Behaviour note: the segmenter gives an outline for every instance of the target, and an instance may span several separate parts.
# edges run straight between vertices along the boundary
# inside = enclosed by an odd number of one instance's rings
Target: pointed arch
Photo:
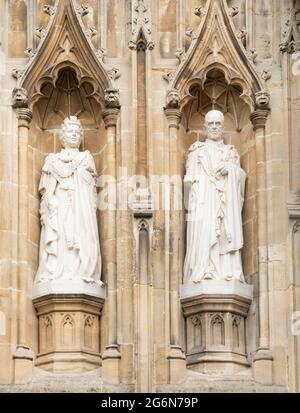
[[[171,83],[171,89],[176,89],[180,94],[182,101],[181,105],[183,106],[193,97],[191,94],[191,89],[196,83],[203,88],[210,72],[216,70],[223,73],[226,83],[240,89],[240,97],[253,111],[255,107],[255,94],[263,89],[263,84],[253,64],[248,57],[244,48],[241,38],[237,33],[234,25],[227,5],[226,0],[207,0],[207,4],[201,15],[201,21],[197,29],[191,33],[192,41],[185,58],[179,67]]]
[[[86,83],[92,84],[92,89],[89,93],[89,97],[94,99],[103,106],[105,93],[105,89],[114,89],[114,86],[106,68],[98,56],[90,39],[85,33],[85,29],[81,20],[77,15],[73,1],[65,0],[58,0],[55,12],[51,15],[47,29],[36,51],[32,55],[27,68],[23,74],[19,81],[19,87],[26,90],[29,98],[29,107],[31,108],[40,98],[44,96],[42,89],[43,85],[49,84],[55,87],[58,79],[63,70],[69,70],[74,71],[78,83],[78,87]]]

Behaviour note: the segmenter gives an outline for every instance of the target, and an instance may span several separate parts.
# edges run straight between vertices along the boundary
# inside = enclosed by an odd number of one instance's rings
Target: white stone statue
[[[79,147],[83,136],[83,132],[80,122],[75,115],[64,120],[61,131],[61,140],[63,148],[60,153],[52,153],[47,156],[43,169],[39,189],[41,196],[40,214],[42,227],[41,232],[39,262],[39,268],[36,276],[35,283],[54,280],[82,280],[87,283],[100,283],[101,269],[101,261],[98,230],[96,215],[97,204],[96,199],[96,172],[93,158],[89,151],[80,152]]]
[[[197,283],[207,279],[226,280],[239,280],[244,283],[244,278],[241,259],[241,250],[243,246],[242,218],[241,214],[244,200],[244,190],[246,178],[246,173],[240,168],[240,158],[234,146],[225,144],[222,139],[224,123],[224,117],[221,111],[212,110],[205,116],[205,129],[207,138],[205,142],[196,141],[190,148],[186,166],[186,174],[184,180],[187,188],[188,200],[186,254],[184,266],[184,284]]]

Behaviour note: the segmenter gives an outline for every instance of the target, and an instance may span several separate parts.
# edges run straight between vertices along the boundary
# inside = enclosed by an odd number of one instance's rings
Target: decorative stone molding
[[[138,224],[138,228],[140,231],[143,227],[149,229],[149,225],[145,219],[150,219],[153,215],[153,209],[151,197],[147,188],[146,189],[142,188],[138,188],[136,191],[135,197],[135,201],[134,201],[132,206],[133,214],[135,218],[142,218],[140,222]]]
[[[297,198],[297,196],[288,203],[287,206],[289,217],[291,219],[296,219],[296,220],[300,219],[300,199],[299,194]]]
[[[262,78],[264,82],[266,82],[271,79],[272,75],[271,71],[270,71],[266,69],[265,68],[262,72],[261,77]]]
[[[97,31],[95,27],[88,27],[85,32],[86,36],[91,39],[95,36],[97,35]]]
[[[163,73],[162,78],[168,82],[168,83],[172,83],[176,75],[176,71],[174,70],[169,72]]]
[[[229,8],[228,13],[230,17],[234,17],[239,14],[239,7],[235,6],[237,7],[233,7]]]
[[[266,123],[270,110],[268,109],[258,109],[251,113],[250,118],[251,121],[253,125],[253,129],[255,130],[265,128]]]
[[[120,111],[118,108],[110,108],[103,110],[102,115],[105,124],[105,128],[108,129],[110,127],[116,127]]]
[[[151,36],[152,31],[151,30],[151,17],[150,12],[148,8],[145,3],[145,0],[134,0],[132,3],[132,37],[129,43],[129,48],[132,50],[137,50],[139,41],[140,38],[144,38],[145,44],[146,49],[153,50],[155,46]]]
[[[250,61],[252,61],[254,64],[258,55],[257,51],[255,50],[257,49],[250,49],[248,53],[247,54],[248,57]]]
[[[30,60],[34,58],[33,57],[36,55],[36,50],[35,52],[32,48],[28,47],[30,48],[26,48],[24,52],[24,53]]]
[[[119,77],[120,79],[121,74],[120,70],[117,68],[114,67],[108,70],[107,71],[108,74],[111,80],[114,81],[118,79]]]
[[[177,59],[178,59],[180,64],[185,61],[186,57],[186,54],[184,50],[182,49],[178,49],[180,50],[177,50],[176,55]]]
[[[177,108],[165,108],[165,114],[168,121],[168,126],[170,127],[174,127],[178,129],[179,129],[180,124],[182,116],[181,111]]]
[[[192,285],[183,285],[181,288],[181,303],[187,327],[186,345],[187,351],[186,357],[188,366],[192,369],[204,373],[218,371],[218,374],[232,374],[249,367],[249,363],[247,359],[245,336],[245,322],[253,296],[253,287],[247,284],[236,281],[219,281],[210,280]]]
[[[293,233],[300,233],[300,221],[297,221],[294,226],[293,229]]]
[[[226,0],[208,0],[205,7],[205,12],[201,12],[202,17],[197,30],[189,29],[187,33],[191,39],[191,43],[185,58],[180,64],[177,70],[174,74],[170,74],[164,75],[164,79],[169,80],[171,89],[177,89],[182,97],[182,107],[195,98],[191,90],[196,84],[202,90],[210,72],[215,69],[223,73],[226,83],[230,86],[237,87],[242,90],[240,97],[250,108],[253,112],[255,108],[255,103],[253,99],[253,94],[263,89],[263,82],[256,70],[253,62],[256,52],[252,51],[250,60],[242,41],[246,34],[246,30],[243,27],[237,35],[232,16],[238,11],[228,9]]]
[[[45,29],[42,25],[41,27],[37,28],[35,32],[35,34],[39,39],[43,39],[46,36],[47,32],[46,27]]]
[[[107,54],[107,50],[105,49],[101,48],[96,51],[96,55],[99,59],[100,60],[103,62],[104,62],[105,57]]]
[[[22,345],[18,345],[13,355],[13,359],[15,360],[17,359],[28,360],[32,361],[34,358],[34,354],[31,349],[27,346]]]
[[[76,10],[76,13],[82,18],[88,14],[89,14],[89,7],[85,5],[82,4],[80,8],[79,6]]]
[[[25,71],[17,68],[14,68],[12,71],[12,77],[18,80],[19,79],[23,76],[24,72]]]
[[[196,7],[194,11],[194,14],[199,17],[201,18],[205,16],[206,15],[206,11],[204,7]]]
[[[32,111],[27,108],[18,108],[17,110],[18,126],[20,127],[24,127],[28,129],[30,128],[30,124],[32,119]]]
[[[237,38],[241,39],[239,40],[244,40],[246,37],[248,33],[245,27],[244,28],[240,28],[237,33]]]
[[[192,38],[194,32],[194,28],[192,27],[188,27],[185,33],[187,37]]]
[[[43,8],[43,12],[51,17],[52,16],[54,15],[56,11],[56,7],[49,5],[44,5]]]
[[[48,371],[55,372],[82,372],[94,369],[101,365],[100,350],[100,317],[104,302],[104,294],[94,289],[93,294],[81,291],[70,293],[63,292],[59,293],[51,288],[47,294],[34,296],[33,303],[37,312],[39,325],[39,350],[36,362],[36,366]]]
[[[59,0],[57,8],[50,13],[50,19],[47,28],[47,34],[42,28],[38,30],[43,36],[35,53],[31,49],[27,49],[27,54],[30,58],[29,63],[23,75],[19,79],[18,86],[27,90],[30,97],[30,106],[34,105],[36,101],[43,97],[41,90],[45,83],[50,84],[55,88],[60,73],[65,67],[76,72],[76,78],[79,84],[86,82],[90,84],[93,89],[89,95],[102,107],[104,100],[104,90],[114,88],[114,84],[113,80],[118,77],[107,72],[112,68],[107,68],[99,58],[90,38],[95,34],[94,28],[89,28],[87,34],[79,13],[75,9],[74,2],[63,0]]]
[[[280,51],[289,53],[290,54],[300,50],[300,9],[292,8],[289,17],[286,21],[284,27],[282,31],[282,36],[280,46],[279,44]]]

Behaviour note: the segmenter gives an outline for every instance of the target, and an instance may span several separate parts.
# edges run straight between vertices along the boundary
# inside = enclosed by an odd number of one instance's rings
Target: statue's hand
[[[218,167],[215,169],[215,173],[216,175],[221,174],[223,176],[227,175],[228,173],[228,167],[225,162],[221,162],[223,163],[220,163]]]

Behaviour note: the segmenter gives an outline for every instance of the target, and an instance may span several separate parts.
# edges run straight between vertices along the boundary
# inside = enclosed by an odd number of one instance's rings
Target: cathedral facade
[[[0,391],[199,392],[205,391],[300,392],[300,0],[0,0],[0,264]],[[224,143],[235,147],[246,178],[241,219],[243,242],[241,253],[243,281],[205,280],[190,284],[185,281],[184,264],[187,251],[187,207],[184,178],[190,146],[205,141],[204,118],[211,109],[224,113]],[[43,219],[41,177],[51,173],[45,166],[50,155],[62,150],[61,127],[65,119],[79,119],[82,129],[81,151],[87,153],[91,162],[82,178],[83,182],[95,179],[95,192],[88,197],[95,200],[98,230],[96,245],[100,252],[94,280],[86,279],[80,284],[66,277],[62,283],[50,278],[46,284],[36,282],[39,265],[42,259],[41,238]],[[85,245],[85,233],[93,224],[79,218],[76,224],[86,259],[91,250]],[[62,166],[64,176],[54,165],[52,170],[63,190],[68,173]],[[89,206],[83,201],[82,210],[87,211]]]

